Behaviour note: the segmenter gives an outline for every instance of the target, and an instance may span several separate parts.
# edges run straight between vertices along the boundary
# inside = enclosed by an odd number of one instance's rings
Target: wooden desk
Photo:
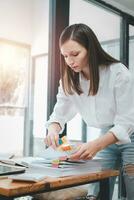
[[[98,182],[99,180],[100,184],[100,200],[105,200],[103,199],[109,200],[109,178],[114,176],[118,176],[119,175],[119,171],[115,170],[105,170],[95,173],[87,173],[83,175],[78,175],[65,177],[57,178],[51,178],[49,177],[45,179],[42,181],[36,183],[22,182],[13,181],[10,179],[1,179],[0,182],[0,200],[12,200],[16,197],[24,196],[29,195],[45,192],[57,190],[69,187],[81,185],[89,183]]]

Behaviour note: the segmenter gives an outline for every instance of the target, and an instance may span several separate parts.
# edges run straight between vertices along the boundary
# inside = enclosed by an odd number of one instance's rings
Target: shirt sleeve
[[[56,105],[55,103],[54,109],[49,119],[46,123],[45,125],[47,129],[48,127],[52,122],[56,122],[59,123],[62,129],[60,132],[61,133],[64,129],[65,123],[66,123],[72,119],[76,114],[77,112],[75,107],[73,103],[70,99],[70,96],[65,94],[62,87],[61,81],[60,80],[60,85],[58,89],[57,100]]]
[[[110,129],[111,133],[112,131],[119,141],[117,144],[131,143],[129,142],[131,142],[130,137],[130,136],[134,131],[134,96],[133,81],[130,73],[128,69],[123,65],[122,64],[121,70],[117,73],[115,81],[114,91],[116,108],[116,113],[114,121],[114,125],[113,128]]]

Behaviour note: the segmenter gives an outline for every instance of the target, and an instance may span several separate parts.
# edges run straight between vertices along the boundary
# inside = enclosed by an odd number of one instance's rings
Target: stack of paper
[[[55,168],[54,168],[50,166],[50,167],[40,163],[36,164],[32,164],[29,168],[28,167],[25,173],[18,175],[14,175],[8,176],[11,178],[17,180],[34,181],[36,182],[46,178],[47,177],[60,177],[74,175],[80,175],[93,172],[98,172],[102,170],[102,161],[100,160],[89,160],[91,161],[83,162],[71,163],[71,165],[63,165],[67,167]]]
[[[10,178],[14,180],[27,181],[37,182],[45,179],[46,177],[47,176],[43,173],[41,173],[37,171],[29,170],[31,171],[26,171],[26,172],[22,174],[13,175],[7,176]]]
[[[34,164],[30,167],[33,169],[35,169],[38,170],[36,169],[43,171],[46,175],[47,176],[59,177],[64,176],[75,175],[88,173],[93,172],[97,172],[102,170],[102,161],[100,160],[89,160],[91,161],[83,162],[71,163],[71,165],[65,164],[64,163],[63,167],[56,168],[43,165],[38,164]]]
[[[12,178],[20,180],[34,181],[38,181],[43,179],[48,176],[53,177],[57,177],[75,175],[88,173],[93,172],[97,172],[102,170],[102,162],[104,162],[104,160],[98,160],[80,161],[72,161],[59,159],[65,157],[67,158],[67,154],[66,151],[61,151],[55,150],[51,147],[47,148],[49,149],[44,150],[44,152],[38,157],[25,157],[13,159],[6,159],[1,162],[5,162],[8,164],[12,165],[18,165],[27,167],[26,173],[20,175],[16,175],[12,176]],[[58,165],[53,165],[55,159],[58,159],[59,162]]]

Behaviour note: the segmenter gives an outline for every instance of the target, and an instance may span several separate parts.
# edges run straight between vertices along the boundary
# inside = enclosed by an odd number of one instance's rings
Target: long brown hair
[[[114,58],[104,51],[99,42],[95,34],[94,33],[87,25],[83,24],[74,24],[65,28],[61,34],[59,41],[60,48],[66,41],[71,40],[73,40],[85,47],[88,53],[89,66],[90,74],[90,82],[89,95],[94,95],[97,93],[99,85],[99,66],[102,65],[109,66],[110,64],[120,62]],[[65,60],[62,54],[60,56],[60,70],[62,83],[64,91],[67,94],[72,94],[75,92],[80,95],[83,92],[80,85],[79,78],[79,73],[74,72],[65,62]]]

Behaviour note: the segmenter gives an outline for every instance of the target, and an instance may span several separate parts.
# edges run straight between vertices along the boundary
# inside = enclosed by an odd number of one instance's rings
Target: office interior
[[[107,52],[127,65],[134,77],[134,17],[134,0],[128,0],[55,0],[0,0],[0,23],[1,27],[0,32],[0,131],[1,138],[0,141],[0,153],[12,153],[17,156],[38,156],[46,147],[44,143],[44,138],[47,133],[45,123],[52,112],[56,100],[56,96],[59,82],[59,54],[58,39],[61,32],[67,25],[75,23],[84,23],[90,26],[96,34],[102,46]],[[94,134],[88,134],[95,132],[99,135],[99,130],[92,127],[87,127],[78,114],[71,121],[67,123],[64,132],[71,141],[86,141],[94,139]]]

